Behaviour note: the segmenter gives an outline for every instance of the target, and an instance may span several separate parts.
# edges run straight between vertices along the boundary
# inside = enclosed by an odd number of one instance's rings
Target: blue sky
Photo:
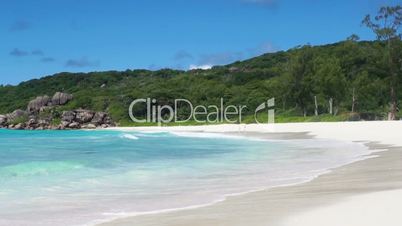
[[[267,52],[289,49],[298,45],[310,43],[314,45],[337,42],[344,39],[353,33],[357,34],[363,39],[374,39],[370,31],[360,25],[362,18],[368,13],[375,13],[380,5],[394,5],[402,2],[391,0],[300,0],[296,1],[284,0],[135,0],[122,0],[1,0],[0,13],[0,84],[13,84],[63,71],[77,72],[136,69],[140,68],[155,69],[166,67],[182,69],[229,63],[236,60],[249,58]]]

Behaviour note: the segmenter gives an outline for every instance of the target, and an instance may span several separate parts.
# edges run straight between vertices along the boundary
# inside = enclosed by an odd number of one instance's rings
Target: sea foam
[[[140,139],[136,136],[132,134],[122,134],[121,137],[124,138],[132,140],[137,140]]]

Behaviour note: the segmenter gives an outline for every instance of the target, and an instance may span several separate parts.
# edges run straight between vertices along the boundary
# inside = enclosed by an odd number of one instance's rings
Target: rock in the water
[[[76,115],[75,120],[80,123],[86,123],[91,122],[91,121],[93,118],[95,114],[93,111],[85,110],[76,110]]]
[[[68,126],[68,128],[74,129],[78,129],[81,128],[80,124],[76,122],[72,122],[74,123],[70,123]]]
[[[14,126],[14,129],[21,130],[19,129],[24,129],[25,128],[25,124],[23,123],[18,123],[18,124]]]
[[[60,129],[60,125],[50,125],[49,128],[51,130],[59,130]]]
[[[55,105],[63,105],[67,103],[68,101],[72,100],[73,96],[71,94],[59,92],[56,92],[52,98],[52,104]]]
[[[89,123],[90,124],[86,124],[81,127],[83,129],[96,129],[97,128],[96,125]]]
[[[61,120],[66,122],[70,122],[74,121],[75,117],[76,117],[76,113],[72,111],[64,111],[62,114]]]
[[[28,105],[27,110],[29,112],[36,112],[40,111],[43,107],[48,106],[49,102],[50,104],[50,99],[49,97],[45,95],[46,96],[41,96],[37,97],[33,100],[30,101]]]

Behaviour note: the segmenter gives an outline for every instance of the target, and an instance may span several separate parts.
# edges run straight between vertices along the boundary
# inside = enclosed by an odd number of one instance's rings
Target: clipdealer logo
[[[180,123],[184,123],[190,121],[194,121],[200,123],[206,123],[210,124],[221,123],[242,123],[244,110],[248,109],[247,105],[224,105],[224,99],[220,98],[220,105],[198,105],[194,106],[191,101],[184,99],[175,99],[173,106],[169,105],[159,105],[157,99],[149,98],[142,98],[140,99],[136,99],[132,101],[129,107],[129,115],[132,121],[138,123],[156,123],[160,126],[171,122]],[[268,101],[264,102],[257,107],[254,112],[254,119],[257,124],[262,124],[259,120],[261,114],[264,115],[264,110],[266,110],[267,118],[267,123],[271,124],[275,123],[275,99],[271,97]],[[134,115],[134,108],[146,109],[145,115]],[[186,108],[188,114],[184,117],[179,117],[177,112],[180,112],[180,108]]]

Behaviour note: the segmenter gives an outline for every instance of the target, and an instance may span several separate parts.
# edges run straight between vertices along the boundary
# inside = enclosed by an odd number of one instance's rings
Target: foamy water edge
[[[223,195],[222,198],[214,200],[204,204],[194,205],[176,208],[172,208],[141,212],[131,212],[109,213],[103,213],[104,216],[113,216],[111,218],[95,220],[86,224],[80,225],[78,226],[93,226],[127,218],[148,215],[152,215],[182,211],[196,209],[211,206],[226,201],[228,198],[245,195],[252,193],[266,191],[275,188],[294,186],[310,182],[323,175],[333,172],[335,169],[358,162],[373,158],[380,157],[373,154],[377,152],[387,151],[387,149],[380,149],[370,150],[368,146],[365,142],[358,142],[338,141],[343,143],[358,144],[363,146],[367,149],[368,153],[360,156],[358,158],[348,161],[348,162],[317,171],[316,175],[306,178],[296,178],[302,180],[298,182],[258,188],[242,192],[232,193]],[[177,136],[199,138],[214,138],[239,139],[261,141],[290,141],[288,140],[276,140],[257,138],[241,135],[230,135],[219,133],[197,132],[184,132],[162,131],[132,131],[138,133],[149,134],[168,133]],[[130,135],[127,131],[121,131]],[[134,139],[139,139],[136,135]],[[124,137],[130,139],[132,138],[126,137]],[[330,141],[336,141],[335,139]]]

